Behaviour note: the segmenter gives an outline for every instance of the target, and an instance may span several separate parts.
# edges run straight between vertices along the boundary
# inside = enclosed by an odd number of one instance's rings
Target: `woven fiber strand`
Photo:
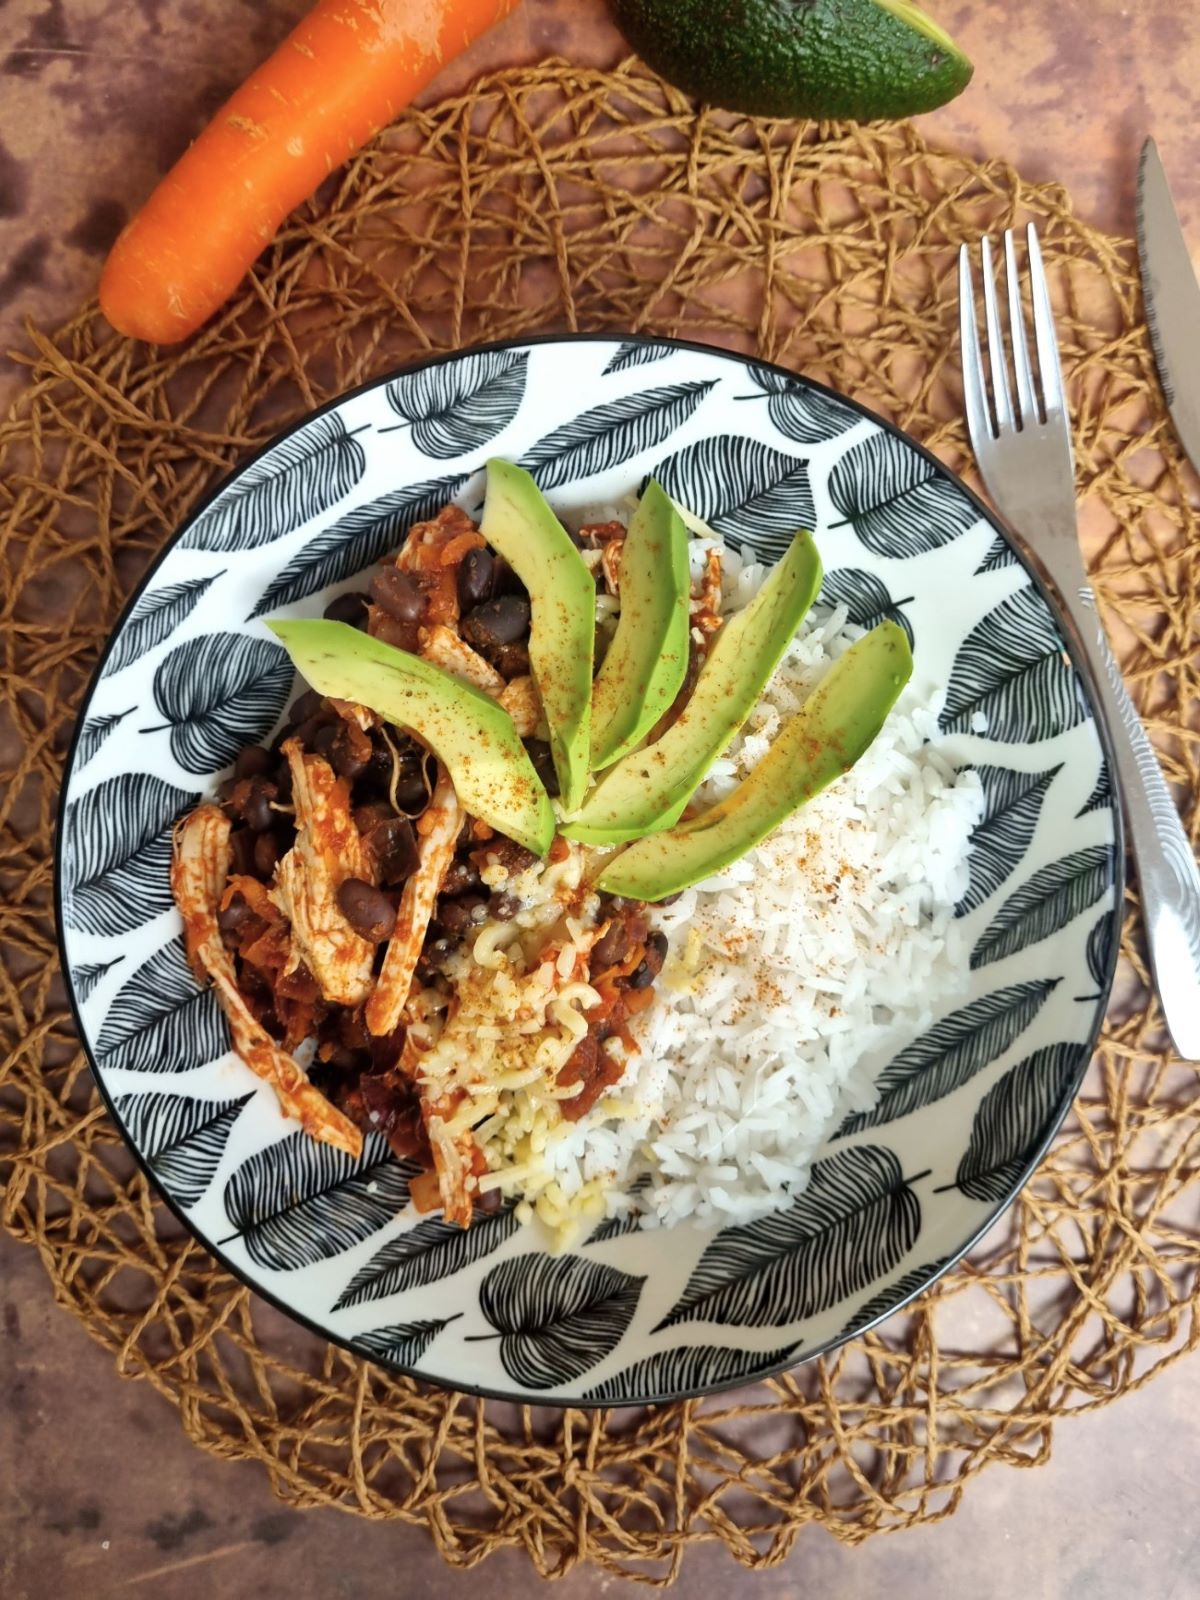
[[[957,245],[1030,216],[1038,221],[1057,297],[1092,569],[1127,675],[1196,833],[1200,824],[1195,617],[1200,568],[1196,490],[1169,431],[1153,374],[1129,245],[1082,225],[1058,186],[1025,186],[1011,169],[930,152],[913,130],[756,123],[699,111],[636,66],[601,74],[552,63],[485,79],[470,94],[406,116],[290,224],[234,305],[181,352],[157,352],[116,339],[91,307],[54,339],[34,333],[28,387],[0,431],[0,510],[6,523],[0,756],[7,768],[0,910],[4,984],[0,1150],[7,1160],[6,1227],[38,1250],[59,1298],[115,1356],[119,1372],[148,1381],[176,1407],[187,1435],[214,1454],[262,1461],[280,1498],[425,1524],[448,1562],[467,1568],[502,1546],[520,1544],[547,1576],[585,1559],[656,1584],[670,1583],[690,1542],[718,1539],[751,1568],[782,1560],[805,1524],[818,1523],[846,1542],[951,1514],[970,1479],[992,1461],[1027,1467],[1047,1458],[1057,1417],[1112,1401],[1197,1342],[1197,1072],[1169,1056],[1146,987],[1136,894],[1130,892],[1117,1006],[1074,1114],[1017,1206],[925,1300],[835,1356],[736,1395],[628,1414],[524,1410],[465,1399],[389,1375],[290,1325],[217,1267],[155,1199],[97,1100],[64,1004],[52,929],[52,815],[61,766],[86,676],[144,564],[230,464],[308,408],[420,352],[553,328],[662,331],[755,351],[823,379],[877,407],[958,467],[967,464],[955,343]]]

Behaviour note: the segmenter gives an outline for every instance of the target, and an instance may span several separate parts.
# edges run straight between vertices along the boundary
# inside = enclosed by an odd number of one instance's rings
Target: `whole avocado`
[[[652,68],[674,85],[706,103],[752,115],[860,120],[899,118],[934,109],[960,94],[971,78],[973,66],[947,35],[910,0],[611,0],[614,15],[627,40]]]

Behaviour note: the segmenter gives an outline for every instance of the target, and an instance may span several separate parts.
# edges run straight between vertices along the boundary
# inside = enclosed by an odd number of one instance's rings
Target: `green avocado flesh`
[[[788,719],[765,757],[725,800],[679,826],[638,840],[610,861],[595,884],[601,891],[643,901],[657,901],[717,873],[750,850],[786,818],[854,765],[870,746],[912,673],[912,659],[906,634],[890,620],[874,628],[838,658],[798,713]]]
[[[753,115],[868,120],[905,117],[937,107],[958,95],[972,78],[972,64],[942,29],[911,0],[612,0],[616,20],[630,43],[657,72],[681,89],[711,104]]]
[[[705,661],[692,694],[677,721],[653,744],[627,755],[604,776],[580,810],[561,827],[566,836],[587,843],[618,844],[674,824],[711,765],[744,722],[821,587],[822,565],[810,534],[802,531],[765,579],[755,599],[722,626]]]
[[[660,485],[650,480],[629,525],[621,553],[619,577],[620,611],[616,633],[593,685],[591,724],[591,769],[604,769],[636,746],[670,707],[684,681],[688,664],[690,586],[687,530],[677,510]]]
[[[514,465],[494,458],[488,463],[486,497],[480,530],[485,540],[502,556],[528,590],[531,604],[530,665],[550,733],[551,750],[564,808],[574,810],[582,800],[588,778],[595,621],[595,586],[588,568],[528,472]]]
[[[556,828],[553,807],[507,712],[482,693],[422,659],[373,638],[342,622],[314,620],[270,623],[300,673],[319,694],[356,702],[418,737],[445,764],[463,808],[543,858],[548,851]]]

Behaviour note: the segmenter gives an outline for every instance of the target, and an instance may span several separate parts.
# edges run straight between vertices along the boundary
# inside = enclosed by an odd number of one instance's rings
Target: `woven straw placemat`
[[[152,554],[227,467],[301,412],[419,352],[550,328],[657,330],[757,352],[823,379],[875,406],[959,468],[967,464],[955,343],[957,245],[1026,218],[1038,220],[1057,300],[1091,563],[1128,679],[1197,833],[1200,791],[1195,621],[1200,565],[1196,488],[1172,439],[1155,382],[1129,245],[1082,225],[1058,186],[1026,186],[1009,167],[930,152],[913,130],[759,123],[699,111],[634,65],[606,74],[552,63],[486,78],[470,94],[406,116],[291,223],[234,305],[179,353],[118,341],[91,307],[54,339],[31,333],[30,384],[0,430],[0,514],[5,525],[0,753],[10,777],[3,802],[0,1153],[7,1158],[6,1227],[38,1250],[59,1298],[114,1355],[119,1372],[147,1380],[175,1406],[187,1435],[214,1454],[262,1461],[281,1498],[425,1524],[448,1562],[467,1567],[503,1545],[523,1544],[540,1573],[560,1573],[583,1557],[650,1582],[670,1582],[689,1542],[719,1539],[748,1567],[781,1560],[804,1524],[818,1522],[846,1542],[952,1513],[968,1481],[991,1461],[1028,1466],[1046,1458],[1057,1417],[1114,1400],[1197,1342],[1197,1071],[1170,1058],[1146,990],[1136,894],[1130,892],[1117,1006],[1078,1105],[1048,1158],[1005,1220],[922,1302],[840,1353],[737,1395],[635,1413],[528,1410],[463,1399],[389,1375],[291,1326],[213,1264],[157,1203],[98,1102],[62,1000],[51,917],[53,807],[62,761],[83,685],[122,602]]]

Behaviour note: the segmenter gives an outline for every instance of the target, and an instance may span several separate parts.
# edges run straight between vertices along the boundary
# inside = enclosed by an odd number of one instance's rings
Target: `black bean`
[[[597,973],[616,965],[628,954],[629,940],[628,931],[623,921],[618,920],[613,922],[593,947],[591,961],[591,970]]]
[[[428,803],[430,795],[429,788],[419,772],[398,779],[395,792],[397,806],[405,813],[414,816],[424,810]]]
[[[440,901],[436,913],[436,921],[445,934],[454,939],[461,939],[470,926],[470,916],[464,906],[457,900],[450,899]]]
[[[507,681],[530,674],[530,660],[526,642],[519,640],[511,643],[488,648],[486,654],[490,662]]]
[[[373,637],[398,649],[411,653],[418,653],[420,646],[420,624],[415,621],[401,621],[392,616],[379,605],[371,605],[370,610],[368,630]]]
[[[281,854],[278,843],[273,834],[264,832],[257,836],[254,845],[253,859],[256,875],[265,881],[270,879]]]
[[[492,917],[499,921],[505,921],[512,920],[517,914],[521,906],[521,902],[516,896],[504,891],[499,891],[492,894],[488,903],[488,909]]]
[[[426,598],[419,584],[412,575],[393,566],[383,568],[372,576],[369,586],[371,599],[397,621],[409,623],[418,622],[425,608]]]
[[[316,735],[329,724],[321,717],[311,717],[302,722],[294,731],[294,737],[304,751],[311,752],[315,747]]]
[[[314,752],[328,759],[331,755],[340,731],[337,724],[326,723],[317,728],[312,736],[311,747]]]
[[[518,876],[539,860],[534,853],[516,841],[500,834],[484,848],[487,858],[494,856],[509,876]]]
[[[233,873],[241,875],[249,875],[253,874],[254,853],[256,838],[247,827],[233,829],[230,836],[230,844],[232,857],[231,866]]]
[[[444,875],[439,891],[443,896],[456,897],[479,888],[482,882],[477,866],[468,858],[457,858],[452,860]]]
[[[368,835],[369,844],[378,866],[378,873],[381,883],[386,886],[402,883],[416,868],[418,857],[414,832],[410,822],[406,818],[392,817],[373,826]]]
[[[396,911],[388,897],[371,884],[358,878],[350,877],[343,881],[336,894],[338,907],[353,929],[362,937],[372,942],[379,942],[390,938],[395,926]]]
[[[267,832],[273,825],[275,814],[272,809],[271,803],[277,793],[275,785],[256,778],[241,804],[241,810],[243,818],[252,831],[259,834]]]
[[[365,626],[367,618],[368,595],[356,592],[349,592],[337,597],[326,606],[323,612],[324,619],[341,622],[356,627]]]
[[[222,801],[228,801],[233,795],[239,781],[236,776],[232,776],[222,782],[218,787],[218,798]]]
[[[649,986],[661,971],[668,946],[667,936],[657,931],[650,934],[647,940],[645,957],[628,980],[628,987],[635,989],[643,989]]]
[[[481,1215],[492,1215],[498,1213],[502,1207],[503,1199],[500,1189],[497,1185],[477,1195],[475,1202],[476,1208]]]
[[[362,1050],[369,1048],[372,1038],[367,1029],[361,1008],[350,1009],[342,1007],[337,1014],[336,1024],[338,1041],[347,1049]]]
[[[491,596],[495,569],[494,558],[488,550],[477,547],[467,552],[459,566],[457,576],[457,588],[460,605],[463,610],[468,610]]]
[[[473,928],[484,922],[487,914],[487,901],[480,896],[465,896],[459,899],[441,899],[439,903],[436,920],[448,936],[461,939]]]
[[[418,965],[429,971],[438,971],[444,968],[449,958],[454,954],[455,944],[448,939],[439,937],[428,941],[425,945]]]
[[[554,797],[560,793],[557,775],[549,743],[539,739],[531,738],[523,741],[531,762],[548,795]]]
[[[495,565],[493,584],[493,592],[498,595],[513,595],[528,599],[528,591],[523,583],[506,561],[498,559]]]
[[[320,713],[325,707],[324,699],[317,691],[310,689],[300,696],[293,704],[289,712],[289,721],[297,727]]]
[[[355,825],[361,835],[366,836],[376,827],[391,820],[393,815],[390,805],[383,800],[374,800],[355,806],[352,814]]]
[[[222,932],[236,936],[244,931],[254,918],[254,914],[244,899],[240,894],[235,894],[229,905],[220,911],[217,918],[218,925]]]
[[[335,771],[350,782],[358,778],[367,768],[373,756],[373,751],[367,736],[357,727],[343,721],[336,734],[331,752],[331,761]]]
[[[271,771],[275,763],[270,752],[260,746],[252,745],[241,749],[236,761],[234,771],[235,778],[240,779],[264,776]]]
[[[502,595],[475,606],[463,619],[461,630],[464,637],[475,646],[494,646],[511,643],[528,632],[531,613],[528,599],[517,595]]]

